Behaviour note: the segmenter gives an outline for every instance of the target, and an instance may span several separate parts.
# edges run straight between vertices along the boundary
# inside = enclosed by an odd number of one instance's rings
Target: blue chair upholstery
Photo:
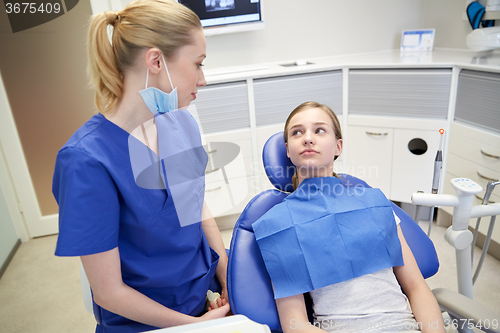
[[[292,191],[292,177],[295,172],[295,168],[287,156],[282,132],[274,134],[266,143],[263,150],[263,162],[267,176],[276,189],[267,190],[260,193],[249,202],[236,223],[233,233],[229,252],[228,273],[227,279],[229,299],[233,314],[242,314],[255,321],[269,326],[272,331],[281,331],[281,328],[272,290],[271,280],[268,275],[253,232],[252,224],[271,208],[282,201],[289,193],[283,191]],[[414,255],[424,278],[430,277],[438,271],[439,265],[436,252],[432,242],[414,220],[400,208],[393,203],[394,212],[402,220],[400,224],[406,240]],[[345,174],[339,174],[345,187],[352,187],[356,186],[369,187],[365,182],[355,177]]]

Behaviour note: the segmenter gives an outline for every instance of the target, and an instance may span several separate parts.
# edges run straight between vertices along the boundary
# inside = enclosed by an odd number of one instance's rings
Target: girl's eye
[[[292,136],[298,135],[302,133],[301,132],[300,130],[295,130],[292,132]]]
[[[201,63],[199,64],[198,65],[199,69],[200,68],[204,66],[204,65],[205,64]]]
[[[323,133],[326,131],[322,128],[318,128],[317,130],[316,128],[316,133]]]

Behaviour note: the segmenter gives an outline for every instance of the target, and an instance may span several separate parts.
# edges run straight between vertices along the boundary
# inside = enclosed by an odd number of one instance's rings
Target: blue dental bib
[[[379,189],[359,187],[347,188],[343,186],[340,179],[332,177],[305,179],[298,188],[281,203],[275,206],[253,224],[254,233],[268,272],[273,283],[275,299],[300,294],[371,273],[386,268],[403,265],[402,251],[397,232],[397,227],[390,202]]]

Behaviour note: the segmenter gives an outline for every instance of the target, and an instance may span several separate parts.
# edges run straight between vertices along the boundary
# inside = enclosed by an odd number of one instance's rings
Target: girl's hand
[[[209,305],[208,311],[211,311],[216,309],[222,307],[227,304],[229,305],[226,299],[225,299],[221,297],[219,298],[218,298],[214,301],[210,302],[210,307]]]
[[[225,317],[228,312],[230,311],[230,307],[228,302],[223,299],[217,299],[217,304],[218,302],[219,308],[215,307],[215,302],[210,302],[210,307],[206,313],[202,316],[200,317],[205,320],[209,320],[214,319],[221,318]]]

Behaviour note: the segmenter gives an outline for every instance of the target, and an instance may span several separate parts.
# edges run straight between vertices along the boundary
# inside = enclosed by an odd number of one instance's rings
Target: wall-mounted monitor
[[[178,2],[186,6],[195,12],[199,17],[204,28],[205,35],[212,35],[264,29],[264,20],[262,10],[262,0],[178,0]]]

